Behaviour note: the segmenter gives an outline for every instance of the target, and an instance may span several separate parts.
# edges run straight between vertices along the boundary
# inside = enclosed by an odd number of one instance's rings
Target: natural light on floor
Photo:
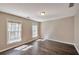
[[[21,46],[16,48],[13,50],[18,50],[25,51],[34,46],[30,45],[23,45]]]

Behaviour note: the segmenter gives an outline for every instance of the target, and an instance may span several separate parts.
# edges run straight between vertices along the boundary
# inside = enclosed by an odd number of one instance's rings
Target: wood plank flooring
[[[53,41],[47,40],[43,41],[39,40],[36,41],[28,44],[25,44],[19,47],[11,49],[7,51],[3,52],[0,53],[0,55],[78,55],[78,54],[74,46],[72,45],[65,44]]]

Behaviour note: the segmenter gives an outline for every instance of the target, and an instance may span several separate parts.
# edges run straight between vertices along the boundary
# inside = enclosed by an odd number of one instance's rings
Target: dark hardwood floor
[[[76,50],[73,45],[70,45],[57,42],[48,40],[43,41],[39,40],[36,41],[28,44],[26,44],[16,48],[14,48],[4,52],[1,52],[0,55],[78,55],[77,51]]]

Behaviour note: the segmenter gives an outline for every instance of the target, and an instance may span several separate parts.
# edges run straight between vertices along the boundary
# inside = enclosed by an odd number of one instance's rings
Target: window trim
[[[6,37],[7,35],[7,42],[6,40],[7,44],[11,44],[19,42],[23,41],[22,40],[22,21],[16,20],[12,20],[8,19],[7,22],[6,28],[7,32]],[[21,25],[21,39],[20,40],[16,40],[9,42],[8,30],[8,22],[20,23]]]
[[[36,31],[37,30],[36,35],[37,36],[33,35],[33,26],[32,29],[32,38],[34,38],[38,37],[38,24],[36,23],[32,23],[32,26],[36,25],[35,26],[37,27]]]

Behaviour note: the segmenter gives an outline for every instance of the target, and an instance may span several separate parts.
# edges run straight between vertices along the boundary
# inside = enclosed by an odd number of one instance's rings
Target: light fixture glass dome
[[[41,15],[45,15],[45,12],[41,12]]]

